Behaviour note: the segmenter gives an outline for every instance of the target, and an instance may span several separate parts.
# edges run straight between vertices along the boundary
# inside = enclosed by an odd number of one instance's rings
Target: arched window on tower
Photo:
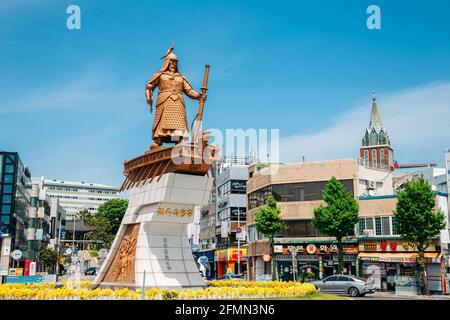
[[[377,140],[378,136],[376,132],[374,131],[373,130],[370,134],[369,142],[371,146],[377,145]]]
[[[369,164],[369,152],[366,148],[366,150],[364,150],[364,163],[367,167]]]
[[[377,167],[377,156],[376,149],[372,149],[372,167],[375,168]]]
[[[383,131],[381,131],[379,137],[379,141],[380,139],[379,143],[382,144],[386,144],[386,141],[385,136]]]
[[[380,164],[381,168],[385,168],[385,151],[386,150],[382,149],[380,151]]]

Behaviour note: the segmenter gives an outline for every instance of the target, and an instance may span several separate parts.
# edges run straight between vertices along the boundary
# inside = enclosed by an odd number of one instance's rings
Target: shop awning
[[[413,252],[393,252],[387,253],[381,252],[361,252],[358,256],[359,260],[371,261],[390,262],[394,262],[415,263],[420,254]],[[425,259],[429,259],[436,263],[440,263],[440,258],[442,257],[442,253],[438,252],[426,252],[424,255]]]

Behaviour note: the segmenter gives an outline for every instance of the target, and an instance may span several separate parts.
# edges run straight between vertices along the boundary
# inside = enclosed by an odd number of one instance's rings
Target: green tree
[[[282,222],[282,219],[280,214],[281,212],[273,195],[269,195],[267,202],[267,206],[263,206],[256,212],[255,216],[256,226],[258,231],[267,236],[269,240],[269,244],[271,252],[271,267],[272,279],[275,280],[275,267],[273,249],[274,235],[281,230],[287,228],[287,225]]]
[[[338,250],[338,266],[337,273],[341,273],[344,267],[343,258],[342,239],[353,231],[358,219],[359,206],[353,195],[346,190],[341,182],[334,177],[332,177],[323,190],[323,199],[327,206],[322,205],[314,209],[314,216],[312,222],[315,227],[325,234],[336,237]]]
[[[43,262],[46,267],[50,269],[51,273],[53,270],[57,270],[54,268],[56,267],[56,263],[58,263],[59,257],[57,252],[49,248],[45,247],[41,247],[38,252],[38,257],[41,262]]]
[[[111,226],[111,231],[116,234],[120,226],[123,217],[126,211],[128,204],[128,200],[117,198],[119,199],[112,199],[104,203],[98,207],[97,214],[99,216],[101,216],[107,219]]]
[[[128,205],[128,201],[123,199],[112,199],[99,206],[97,213],[92,213],[85,209],[81,210],[78,214],[80,218],[86,226],[90,226],[94,229],[86,234],[86,238],[90,240],[98,240],[103,241],[103,245],[108,249],[111,245],[120,226],[121,221]]]
[[[440,231],[445,228],[445,218],[443,212],[436,208],[436,196],[431,187],[426,181],[421,179],[405,183],[403,190],[398,193],[398,199],[394,213],[397,224],[397,230],[403,240],[416,244],[419,255],[418,263],[419,273],[423,281],[425,291],[428,295],[428,287],[426,274],[424,257],[425,251],[432,242],[435,237],[439,235]]]

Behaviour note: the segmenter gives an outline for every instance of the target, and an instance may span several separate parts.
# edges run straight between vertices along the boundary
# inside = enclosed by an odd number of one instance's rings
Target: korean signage
[[[193,214],[193,210],[191,209],[186,210],[186,209],[171,208],[167,207],[167,208],[160,207],[157,211],[158,216],[178,217],[191,217]]]
[[[401,241],[391,240],[383,240],[379,241],[364,241],[360,243],[360,251],[364,251],[389,252],[416,252],[417,248],[416,244],[412,242]],[[435,245],[431,244],[427,249],[427,251],[435,251]]]
[[[292,251],[294,251],[298,254],[314,254],[323,255],[337,253],[338,251],[337,244],[309,243],[310,244],[289,245],[283,244],[285,245],[274,245],[274,253],[291,254]],[[358,244],[343,244],[343,250],[344,254],[358,254]]]
[[[245,180],[231,180],[231,193],[237,192],[241,193],[245,193],[246,191],[246,185],[247,181]]]
[[[215,251],[215,261],[237,261],[239,256],[240,256],[240,260],[243,261],[247,253],[247,250],[244,248],[239,250],[235,249],[227,249]]]

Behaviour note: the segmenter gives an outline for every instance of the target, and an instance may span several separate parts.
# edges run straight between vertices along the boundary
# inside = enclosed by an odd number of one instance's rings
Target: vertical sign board
[[[0,275],[7,275],[8,273],[10,253],[11,243],[11,237],[7,236],[4,236],[1,240],[1,246],[0,267]]]
[[[228,238],[229,231],[228,226],[228,222],[226,221],[222,221],[221,224],[221,237],[224,238]]]

